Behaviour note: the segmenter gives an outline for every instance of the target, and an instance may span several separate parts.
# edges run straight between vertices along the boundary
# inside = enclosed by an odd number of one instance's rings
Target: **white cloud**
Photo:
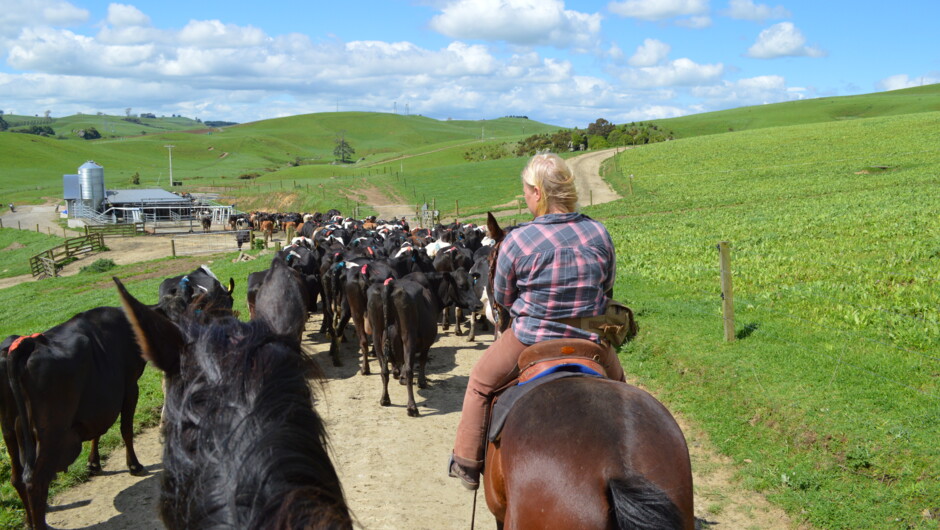
[[[638,47],[634,55],[627,61],[631,66],[642,67],[652,66],[658,64],[667,57],[671,49],[669,45],[658,40],[649,38],[644,40],[644,43]]]
[[[887,91],[908,88],[930,84],[940,83],[940,72],[931,72],[927,74],[917,77],[911,78],[906,74],[899,74],[882,79],[877,84],[877,89]]]
[[[701,65],[694,62],[687,58],[681,58],[662,65],[630,69],[621,74],[622,81],[635,88],[644,88],[678,86],[694,86],[714,82],[724,73],[724,67],[721,63]]]
[[[564,9],[564,2],[560,0],[453,0],[443,7],[442,13],[431,18],[430,28],[450,38],[495,41],[504,41],[519,45],[547,45],[563,48],[571,47],[583,51],[590,50],[598,44],[602,17],[598,14],[590,14]]]
[[[713,108],[726,108],[788,101],[803,98],[803,90],[793,90],[787,86],[784,77],[775,75],[767,75],[733,81],[724,81],[715,85],[695,87],[691,91],[692,95],[705,101],[707,105]]]
[[[231,24],[224,24],[217,20],[197,21],[193,20],[188,23],[179,34],[179,39],[182,44],[209,48],[232,47],[242,48],[262,45],[268,38],[262,30],[250,26],[244,27]]]
[[[635,18],[651,21],[656,21],[685,16],[697,16],[706,14],[709,10],[709,0],[623,0],[610,2],[607,8],[613,13],[624,17]]]
[[[796,57],[800,56],[819,57],[826,56],[825,52],[818,48],[806,46],[806,40],[802,33],[791,22],[781,22],[762,31],[759,35],[756,42],[748,49],[747,56],[760,59],[769,59],[783,57]]]
[[[747,20],[762,23],[767,20],[788,18],[792,15],[787,9],[782,6],[771,7],[764,4],[754,4],[752,0],[730,0],[728,9],[720,13],[734,19]]]
[[[0,55],[5,55],[9,44],[7,40],[16,38],[24,27],[45,26],[61,26],[68,27],[85,22],[89,16],[89,11],[77,7],[68,2],[59,0],[17,0],[14,9],[13,1],[7,2],[0,10]]]
[[[129,5],[112,3],[108,7],[108,14],[107,21],[111,26],[120,28],[129,27],[150,26],[150,18],[134,6]]]

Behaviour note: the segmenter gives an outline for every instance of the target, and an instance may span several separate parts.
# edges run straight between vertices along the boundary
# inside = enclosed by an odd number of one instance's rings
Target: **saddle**
[[[603,365],[604,360],[611,354],[606,347],[585,339],[555,339],[531,345],[522,352],[517,363],[520,375],[496,392],[491,407],[487,439],[491,442],[497,441],[503,425],[514,405],[524,396],[540,385],[563,378],[572,377],[588,377],[607,378],[607,372]]]

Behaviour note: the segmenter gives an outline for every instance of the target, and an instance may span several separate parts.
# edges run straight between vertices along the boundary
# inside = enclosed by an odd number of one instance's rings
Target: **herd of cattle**
[[[133,474],[144,471],[134,452],[132,421],[138,398],[137,382],[148,359],[165,373],[164,473],[160,507],[164,522],[170,527],[199,526],[209,520],[219,521],[226,507],[200,507],[191,499],[177,499],[186,483],[196,490],[210,488],[211,479],[222,481],[215,486],[228,489],[242,479],[212,469],[211,476],[191,484],[195,470],[180,470],[185,462],[191,467],[208,439],[222,439],[215,455],[230,450],[237,436],[222,431],[244,429],[245,418],[259,416],[263,401],[292,390],[311,431],[322,439],[322,425],[312,408],[306,377],[316,371],[299,345],[310,313],[323,312],[321,333],[329,343],[332,363],[342,364],[339,347],[350,319],[355,329],[361,374],[370,374],[370,356],[378,359],[383,387],[380,405],[390,405],[387,387],[390,373],[408,388],[407,415],[419,416],[412,385],[416,375],[419,388],[427,387],[425,367],[440,324],[448,330],[451,315],[460,336],[462,311],[469,312],[470,341],[487,295],[489,261],[493,247],[483,228],[469,224],[410,230],[402,220],[350,219],[333,210],[283,222],[294,223],[297,236],[273,257],[270,268],[248,275],[246,293],[251,320],[242,323],[232,313],[234,280],[224,286],[205,265],[189,274],[165,279],[159,287],[159,301],[152,307],[139,303],[115,277],[124,308],[102,307],[86,311],[44,332],[28,336],[8,336],[0,345],[0,425],[11,463],[11,480],[25,506],[29,526],[44,529],[49,482],[80,454],[82,441],[92,440],[88,469],[99,471],[98,438],[120,417],[128,467]],[[329,460],[316,468],[326,472],[324,489],[313,496],[330,498],[340,527],[346,527],[345,503]],[[286,348],[292,368],[279,371],[272,366],[276,343]],[[263,432],[287,428],[280,412],[255,427]],[[285,492],[274,489],[267,501],[256,499],[252,503],[285,502]],[[206,417],[231,425],[207,427],[199,422]],[[277,484],[276,471],[265,470],[264,481]],[[259,513],[271,515],[269,506],[258,505]],[[245,401],[241,413],[232,403]],[[252,525],[239,518],[234,526]],[[212,428],[212,437],[198,430]],[[288,455],[291,447],[279,448]]]

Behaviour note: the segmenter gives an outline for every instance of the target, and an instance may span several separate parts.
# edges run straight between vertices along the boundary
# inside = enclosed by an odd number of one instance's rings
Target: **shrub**
[[[97,260],[89,265],[80,268],[80,273],[99,273],[109,271],[117,266],[113,260],[103,258]]]

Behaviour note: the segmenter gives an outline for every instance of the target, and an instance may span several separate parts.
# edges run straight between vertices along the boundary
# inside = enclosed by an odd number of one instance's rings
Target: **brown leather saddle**
[[[606,347],[585,339],[555,339],[531,345],[522,352],[517,363],[519,375],[498,390],[493,399],[490,409],[487,439],[492,442],[497,440],[506,418],[515,404],[524,396],[540,385],[562,378],[571,377],[592,377],[607,378],[607,371],[604,367],[604,361],[611,355]]]

